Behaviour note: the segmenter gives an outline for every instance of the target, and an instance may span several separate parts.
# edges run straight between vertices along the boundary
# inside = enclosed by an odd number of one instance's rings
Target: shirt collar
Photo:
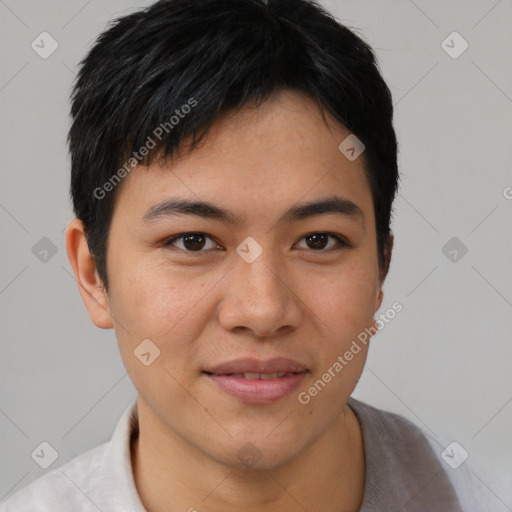
[[[131,462],[131,443],[132,437],[138,435],[138,417],[137,404],[136,400],[126,408],[118,422],[113,434],[105,455],[105,462],[102,475],[103,482],[111,482],[105,487],[109,495],[102,498],[107,502],[114,503],[119,510],[129,510],[135,512],[146,512],[137,491],[134,480]]]

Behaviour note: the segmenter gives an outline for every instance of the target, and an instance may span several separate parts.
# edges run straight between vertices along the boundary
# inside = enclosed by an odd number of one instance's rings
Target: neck
[[[132,440],[131,449],[132,468],[136,487],[142,502],[147,512],[225,512],[238,509],[247,512],[268,512],[272,511],[301,512],[305,510],[334,510],[342,512],[357,512],[363,500],[365,479],[364,449],[360,426],[352,410],[347,406],[328,430],[312,445],[291,462],[271,470],[241,469],[222,465],[187,443],[183,438],[160,424],[157,429],[151,420],[150,409],[138,400],[139,424],[139,437]]]

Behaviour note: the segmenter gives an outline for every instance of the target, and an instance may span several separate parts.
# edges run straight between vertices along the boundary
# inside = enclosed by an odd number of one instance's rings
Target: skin
[[[350,132],[327,114],[328,126],[314,101],[300,93],[281,91],[259,107],[225,115],[212,128],[201,147],[190,153],[183,152],[174,162],[141,166],[125,177],[117,195],[109,238],[107,260],[109,291],[105,293],[86,243],[81,222],[75,218],[66,228],[67,251],[84,302],[96,327],[115,330],[123,360],[136,389],[140,436],[131,446],[135,485],[148,512],[243,510],[249,512],[334,510],[357,511],[362,503],[365,481],[364,450],[360,427],[347,402],[362,372],[368,351],[366,347],[306,406],[297,401],[298,392],[307,390],[350,346],[359,333],[375,325],[374,316],[382,302],[385,273],[378,263],[373,201],[364,166],[364,154],[351,163],[337,148]],[[263,358],[291,357],[310,368],[301,388],[271,404],[246,404],[219,389],[201,372],[208,366],[243,357]],[[140,220],[150,207],[171,196],[211,202],[240,216],[244,221],[236,225],[185,215],[163,218],[148,226]],[[328,214],[291,222],[278,221],[295,204],[335,195],[350,199],[362,209],[364,220]],[[198,231],[208,235],[201,253],[193,252],[180,239],[166,248],[164,244],[172,235]],[[146,367],[134,356],[134,349],[147,337],[160,349],[160,356]],[[328,232],[346,237],[352,246],[345,248],[329,237],[323,250],[315,250],[305,235]],[[253,263],[246,263],[235,250],[250,235],[264,250]],[[239,460],[238,451],[249,441],[262,455],[250,469]]]

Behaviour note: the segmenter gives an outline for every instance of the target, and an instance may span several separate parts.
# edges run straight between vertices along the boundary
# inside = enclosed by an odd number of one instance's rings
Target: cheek
[[[331,338],[338,342],[347,341],[347,337],[356,336],[372,323],[378,287],[374,273],[360,268],[353,267],[321,278],[303,278],[301,286],[303,290],[308,290],[304,295],[304,303],[314,311],[322,329],[326,331],[327,339]]]
[[[117,292],[111,304],[111,314],[117,320],[116,333],[120,352],[125,366],[136,389],[147,401],[152,396],[158,396],[163,388],[167,390],[166,399],[169,399],[169,393],[175,397],[177,408],[186,397],[178,383],[182,382],[192,367],[195,355],[193,341],[200,337],[204,319],[210,313],[205,295],[209,287],[205,279],[200,280],[184,276],[168,275],[164,271],[145,267],[130,275],[130,279],[122,279],[121,272],[112,287]],[[147,347],[144,352],[149,352],[151,360],[156,353],[160,354],[147,366],[136,356],[143,353],[138,347]],[[149,344],[142,345],[143,341],[149,339],[153,343]]]
[[[366,272],[359,267],[327,277],[314,279],[315,286],[308,286],[310,291],[304,301],[313,313],[310,317],[315,324],[315,335],[320,338],[315,355],[316,362],[311,379],[306,387],[302,389],[301,404],[308,402],[303,414],[324,414],[328,416],[336,411],[340,411],[353,391],[363,371],[367,356],[370,338],[365,330],[373,324],[375,297],[377,292],[375,279],[371,271]],[[306,282],[302,281],[301,286],[307,286]]]
[[[162,350],[173,355],[170,359],[178,361],[186,353],[191,341],[199,337],[204,320],[213,313],[212,307],[208,305],[208,292],[214,285],[216,280],[210,277],[194,276],[185,272],[170,272],[164,268],[139,265],[137,272],[131,272],[129,279],[124,278],[120,271],[113,283],[115,294],[111,303],[111,313],[121,327],[116,329],[119,339],[125,350],[134,349],[142,340],[149,338]]]

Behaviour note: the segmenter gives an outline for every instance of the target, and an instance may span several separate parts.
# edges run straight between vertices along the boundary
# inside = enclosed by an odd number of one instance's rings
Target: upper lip
[[[204,370],[205,372],[220,375],[246,373],[280,373],[303,372],[308,370],[303,364],[288,358],[274,358],[266,360],[261,360],[246,358],[225,362]]]

